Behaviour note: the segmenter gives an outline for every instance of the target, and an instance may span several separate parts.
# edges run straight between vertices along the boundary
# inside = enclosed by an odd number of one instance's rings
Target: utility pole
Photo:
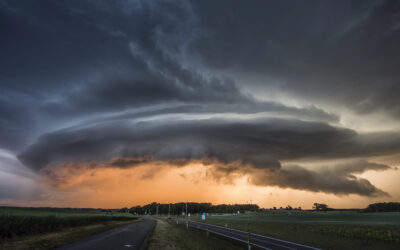
[[[186,204],[186,226],[188,230],[188,216],[187,205],[187,201]]]
[[[156,214],[158,217],[159,206],[158,202],[157,204],[156,210]]]
[[[172,204],[169,203],[168,215],[168,219],[170,216],[170,205]]]

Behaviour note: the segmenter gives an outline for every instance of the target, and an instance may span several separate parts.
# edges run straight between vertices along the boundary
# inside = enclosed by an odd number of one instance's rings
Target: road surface
[[[139,250],[144,240],[155,224],[155,220],[148,220],[146,219],[141,221],[135,222],[131,224],[115,228],[111,230],[98,234],[79,240],[56,249],[60,250],[83,250],[98,249],[96,250],[132,249]]]
[[[318,248],[313,247],[282,240],[274,238],[256,234],[250,233],[250,242],[251,246],[258,248],[264,249],[281,250],[317,250]],[[249,234],[246,232],[234,229],[198,222],[188,221],[188,226],[202,230],[212,233],[238,241],[248,244]],[[178,219],[173,219],[180,224],[186,224],[186,220]]]

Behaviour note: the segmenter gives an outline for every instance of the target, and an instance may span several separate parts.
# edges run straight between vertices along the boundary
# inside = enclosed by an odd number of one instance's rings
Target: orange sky
[[[400,170],[391,170],[379,173],[373,172],[367,172],[362,175],[370,180],[373,184],[389,193],[392,197],[375,198],[363,197],[356,195],[338,196],[331,194],[319,193],[290,189],[285,189],[274,187],[262,187],[249,184],[247,175],[239,176],[233,180],[217,180],[210,175],[211,168],[200,163],[195,163],[182,167],[171,167],[160,163],[153,165],[144,165],[132,168],[112,168],[102,167],[94,169],[80,168],[58,168],[57,173],[57,178],[50,178],[43,180],[42,185],[51,188],[54,196],[49,203],[39,202],[29,205],[47,205],[63,207],[92,207],[111,208],[130,207],[136,205],[141,205],[153,202],[168,203],[180,202],[184,201],[221,203],[246,203],[251,202],[257,204],[261,207],[284,206],[290,205],[295,207],[310,208],[314,202],[321,202],[337,208],[345,208],[364,207],[371,203],[399,199],[397,192],[396,180],[400,179]]]

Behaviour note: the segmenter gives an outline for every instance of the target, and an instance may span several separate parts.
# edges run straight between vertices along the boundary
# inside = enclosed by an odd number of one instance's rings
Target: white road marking
[[[123,246],[126,247],[130,248],[136,246],[134,245],[127,244]]]

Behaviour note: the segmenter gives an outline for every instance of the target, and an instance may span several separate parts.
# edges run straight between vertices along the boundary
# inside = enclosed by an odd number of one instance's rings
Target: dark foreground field
[[[0,249],[46,249],[64,244],[73,240],[106,230],[129,223],[138,219],[130,214],[118,213],[107,213],[99,211],[69,210],[71,209],[49,209],[27,208],[8,208],[2,207],[0,210]]]
[[[344,212],[336,211],[329,212],[293,211],[291,215],[285,211],[267,212],[250,213],[242,215],[208,216],[205,222],[222,226],[225,226],[255,233],[261,234],[325,249],[400,249],[400,212],[386,213],[360,213],[349,211]],[[200,221],[200,216],[192,216],[192,220]]]

